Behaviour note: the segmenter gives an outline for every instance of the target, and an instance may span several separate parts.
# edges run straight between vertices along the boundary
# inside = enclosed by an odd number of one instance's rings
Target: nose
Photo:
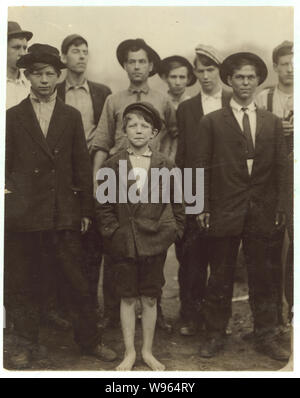
[[[249,84],[249,80],[247,76],[245,76],[243,80],[243,85],[247,86]]]
[[[26,54],[26,49],[27,48],[21,47],[20,51],[20,55],[22,55],[22,56]]]
[[[48,83],[47,75],[46,74],[42,74],[41,77],[41,83],[46,84]]]
[[[181,82],[180,78],[176,78],[175,83],[178,87],[179,86]]]
[[[207,71],[204,71],[203,76],[204,79],[207,79],[208,78],[208,74]]]
[[[293,72],[293,65],[294,64],[290,63],[288,65],[288,72],[291,72],[289,73]]]

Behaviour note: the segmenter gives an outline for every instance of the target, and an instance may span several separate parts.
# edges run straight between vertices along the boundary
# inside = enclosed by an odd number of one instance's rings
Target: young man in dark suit
[[[197,217],[200,228],[206,230],[211,239],[210,276],[206,293],[204,310],[207,335],[205,343],[201,346],[200,355],[204,357],[214,356],[224,345],[223,333],[230,316],[234,272],[239,245],[242,240],[248,275],[249,296],[254,322],[254,330],[255,346],[258,351],[278,360],[287,360],[289,355],[277,342],[277,320],[276,297],[274,282],[274,269],[270,260],[270,247],[274,233],[284,227],[285,219],[285,205],[287,158],[281,120],[270,112],[256,108],[254,97],[257,86],[263,83],[267,75],[267,67],[261,58],[252,53],[243,52],[231,55],[224,60],[220,69],[221,81],[233,88],[233,95],[229,105],[204,117],[200,123],[198,132],[199,150],[195,166],[205,168],[204,212]]]
[[[61,70],[65,65],[61,62],[58,50],[52,46],[41,44],[34,44],[18,62],[18,67],[25,68],[25,74],[31,85],[30,95],[18,105],[7,111],[6,148],[6,230],[10,235],[10,246],[7,250],[5,269],[5,286],[11,297],[5,310],[12,313],[18,347],[18,351],[9,358],[11,366],[17,368],[28,368],[38,349],[40,308],[48,294],[52,294],[58,271],[64,280],[73,324],[75,340],[84,352],[105,360],[114,360],[116,356],[114,352],[102,345],[87,281],[82,271],[83,254],[81,243],[81,235],[87,232],[93,213],[92,181],[91,164],[85,140],[80,113],[57,98],[56,86]]]
[[[222,61],[220,55],[213,47],[200,44],[196,48],[196,56],[194,62],[194,72],[197,77],[200,84],[200,93],[192,98],[185,101],[180,104],[177,111],[177,120],[179,133],[178,140],[178,148],[176,156],[176,164],[181,169],[193,167],[193,159],[198,150],[197,144],[201,145],[201,142],[197,143],[198,128],[199,122],[204,115],[214,110],[219,109],[229,103],[231,93],[224,90],[221,87],[219,75],[219,67]],[[179,281],[181,306],[180,313],[182,322],[180,332],[183,336],[190,336],[195,334],[198,327],[201,328],[202,324],[202,303],[205,291],[207,280],[207,276],[209,249],[208,242],[203,233],[200,233],[194,216],[188,214],[185,233],[182,242],[178,243],[176,247],[176,253],[180,265],[179,270]]]

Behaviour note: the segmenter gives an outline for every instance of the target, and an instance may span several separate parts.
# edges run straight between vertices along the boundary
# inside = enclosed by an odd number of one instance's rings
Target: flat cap
[[[293,46],[294,48],[294,43],[286,40],[284,41],[276,47],[275,48],[273,51],[272,57],[273,63],[277,63],[278,59],[278,57],[286,55],[293,54],[294,53]]]
[[[223,59],[221,56],[214,47],[202,44],[198,44],[196,48],[195,49],[196,54],[200,55],[204,55],[209,58],[213,60],[217,65],[220,65],[221,64]]]
[[[20,25],[16,22],[12,21],[8,21],[8,28],[7,35],[8,33],[8,38],[19,37],[23,37],[24,36],[28,42],[33,36],[33,33],[29,31],[23,30],[21,29]]]
[[[56,48],[46,44],[35,43],[28,48],[28,53],[22,56],[17,62],[17,66],[20,68],[26,68],[30,67],[33,63],[43,63],[51,65],[58,69],[62,69],[66,68],[66,65],[62,63],[60,59],[59,50]]]
[[[151,104],[147,102],[137,102],[131,104],[127,106],[123,112],[123,118],[129,113],[134,110],[139,110],[144,112],[152,118],[154,128],[160,131],[162,127],[162,121],[160,117],[160,115],[156,108]]]
[[[80,39],[88,46],[88,44],[85,38],[78,34],[72,34],[68,36],[63,40],[61,47],[61,52],[62,54],[66,54],[69,48],[74,42],[75,40]]]
[[[127,53],[130,48],[137,48],[145,50],[148,56],[149,60],[149,61],[153,63],[153,69],[149,74],[149,76],[152,76],[156,74],[158,70],[160,59],[159,55],[142,39],[138,38],[139,39],[129,39],[122,42],[121,42],[117,48],[116,52],[117,58],[121,66],[124,67],[124,61],[125,63]]]
[[[170,64],[173,62],[178,63],[178,65],[187,67],[190,78],[190,80],[187,86],[191,86],[197,81],[196,77],[193,72],[193,67],[191,63],[185,58],[181,56],[177,55],[173,55],[163,59],[160,63],[159,66],[158,72],[161,78],[162,77],[168,75],[170,71]]]

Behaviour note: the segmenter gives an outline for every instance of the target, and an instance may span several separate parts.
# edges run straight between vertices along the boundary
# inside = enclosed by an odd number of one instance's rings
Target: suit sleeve
[[[282,123],[280,119],[276,116],[275,127],[276,149],[276,179],[278,196],[277,207],[277,212],[284,212],[286,203],[287,197],[286,197],[288,189],[287,184],[287,171],[288,161],[286,145],[285,138],[283,132]]]
[[[177,118],[178,134],[178,144],[176,156],[175,161],[178,167],[183,171],[184,166],[185,162],[185,136],[184,115],[184,109],[182,105],[180,104],[177,110],[177,115],[176,113]]]
[[[11,111],[7,111],[6,116],[6,137],[5,158],[5,188],[10,191],[13,191],[14,189],[10,180],[10,176],[12,168],[13,162],[14,151],[13,136],[13,131],[11,121],[13,120],[11,116],[12,115]]]
[[[92,173],[91,162],[87,147],[83,126],[81,117],[80,113],[76,111],[73,118],[74,122],[74,135],[72,153],[73,174],[74,184],[79,187],[80,191],[81,205],[81,217],[93,217],[93,188]]]

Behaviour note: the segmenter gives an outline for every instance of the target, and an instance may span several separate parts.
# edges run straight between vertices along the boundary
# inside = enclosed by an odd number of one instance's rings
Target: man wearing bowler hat
[[[95,312],[93,308],[87,282],[82,272],[83,255],[80,236],[88,230],[93,211],[92,180],[91,165],[84,134],[80,113],[57,98],[56,86],[61,70],[65,65],[61,62],[57,48],[44,44],[34,44],[28,49],[28,53],[19,59],[17,66],[25,69],[25,75],[31,84],[30,96],[14,107],[7,111],[6,148],[6,208],[5,218],[7,230],[15,247],[5,265],[8,271],[5,285],[12,297],[6,310],[12,312],[15,332],[19,349],[17,353],[10,355],[10,366],[14,368],[28,368],[39,349],[39,320],[40,306],[56,282],[55,277],[59,271],[64,281],[73,325],[75,340],[83,352],[108,361],[116,359],[115,353],[101,344],[101,337],[97,328]]]
[[[189,87],[195,84],[196,80],[196,77],[193,72],[193,68],[190,62],[186,58],[177,55],[173,55],[164,59],[160,62],[159,69],[159,74],[162,79],[166,82],[169,88],[168,94],[176,110],[180,103],[190,98],[190,97],[186,92],[186,87]]]
[[[17,66],[17,62],[21,56],[25,54],[27,50],[27,44],[34,34],[32,32],[22,29],[18,23],[13,21],[8,21],[7,46],[7,72],[6,95],[6,107],[7,109],[21,102],[29,94],[30,86],[22,71]]]
[[[193,167],[193,159],[198,150],[197,144],[201,146],[201,142],[195,141],[198,134],[198,126],[200,121],[203,116],[228,104],[232,94],[222,89],[219,74],[219,70],[222,60],[221,56],[217,50],[211,46],[200,44],[195,48],[194,73],[198,80],[200,85],[200,92],[195,96],[180,104],[177,111],[177,119],[179,135],[178,142],[178,150],[176,156],[176,165],[182,169]],[[188,215],[186,221],[186,227],[183,240],[176,245],[176,252],[179,263],[180,263],[178,277],[180,290],[180,303],[181,301],[180,314],[181,322],[180,331],[181,335],[188,336],[195,335],[197,328],[201,329],[203,325],[202,307],[202,303],[205,292],[207,281],[209,246],[204,232],[199,231],[194,215]]]
[[[130,84],[128,88],[111,95],[106,99],[100,120],[95,132],[95,136],[92,143],[92,153],[94,156],[94,193],[98,185],[95,179],[96,174],[108,157],[127,147],[127,139],[124,135],[122,128],[122,115],[125,108],[132,103],[136,102],[145,101],[151,103],[158,111],[163,122],[163,127],[159,135],[153,139],[151,144],[152,148],[160,151],[167,155],[169,158],[174,160],[177,146],[177,131],[175,110],[169,98],[165,95],[149,87],[148,82],[148,78],[156,74],[158,70],[160,59],[159,55],[142,39],[131,39],[121,42],[118,47],[116,54],[119,62],[122,67],[127,72]],[[103,287],[104,293],[104,306],[106,314],[106,318],[114,318],[118,314],[119,304],[119,300],[115,300],[115,294],[114,283],[111,275],[112,267],[109,263],[109,257],[105,258]],[[165,329],[170,330],[170,325],[166,324],[160,310],[157,324],[162,326]],[[109,278],[106,273],[110,274]]]
[[[277,320],[276,297],[274,286],[274,271],[270,257],[270,244],[275,233],[284,227],[285,221],[284,207],[285,203],[287,158],[281,120],[270,112],[256,108],[254,101],[255,89],[267,78],[267,68],[262,59],[253,53],[241,52],[227,57],[221,65],[220,74],[222,81],[233,89],[233,96],[228,106],[207,115],[201,120],[199,127],[199,152],[194,166],[205,168],[205,181],[204,192],[205,200],[203,213],[197,216],[199,227],[207,232],[211,239],[210,273],[204,306],[205,323],[207,334],[206,339],[200,349],[200,356],[205,357],[213,356],[224,347],[223,333],[230,315],[234,272],[239,245],[242,240],[248,274],[248,281],[250,302],[254,323],[255,346],[258,351],[276,360],[286,361],[290,355],[277,342]]]

